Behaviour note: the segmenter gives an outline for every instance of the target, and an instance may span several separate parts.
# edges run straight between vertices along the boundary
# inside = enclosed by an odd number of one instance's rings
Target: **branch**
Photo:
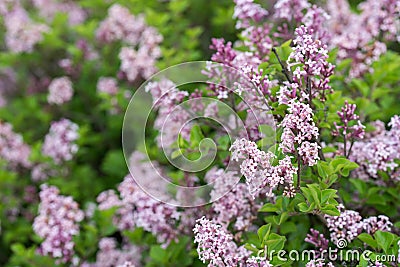
[[[291,83],[293,82],[286,68],[280,58],[277,52],[275,46],[274,48],[273,46],[272,51],[275,55],[277,57],[278,61],[282,68],[282,71],[288,81]]]

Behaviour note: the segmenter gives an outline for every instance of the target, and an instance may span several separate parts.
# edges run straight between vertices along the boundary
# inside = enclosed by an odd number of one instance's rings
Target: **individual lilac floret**
[[[33,225],[33,229],[37,235],[44,239],[39,249],[39,253],[43,255],[48,255],[61,261],[62,262],[69,262],[74,254],[74,247],[73,236],[78,235],[79,233],[79,222],[83,220],[85,214],[79,208],[77,203],[69,196],[61,196],[57,187],[53,186],[42,185],[40,195],[39,215],[35,219]]]
[[[55,163],[59,164],[65,161],[71,160],[78,150],[78,146],[75,142],[79,137],[78,129],[79,129],[78,125],[74,123],[67,119],[62,119],[56,122],[52,122],[49,132],[46,136],[44,142],[42,149],[43,154],[52,158]]]
[[[332,133],[335,136],[342,135],[346,140],[359,139],[363,139],[365,132],[364,130],[366,126],[362,125],[357,114],[355,114],[356,104],[349,104],[348,101],[345,101],[345,105],[340,109],[342,110],[337,112],[341,121],[341,126],[334,122],[335,128]],[[355,124],[351,125],[352,122],[355,122]]]
[[[195,240],[194,242],[198,244],[197,250],[200,260],[204,263],[209,262],[208,267],[229,266],[245,266],[244,263],[251,253],[243,247],[238,247],[233,240],[233,235],[226,230],[220,225],[211,221],[204,217],[198,219],[193,231],[195,235]]]
[[[31,162],[29,161],[29,157],[31,152],[31,148],[26,144],[25,144],[21,135],[13,132],[13,128],[11,124],[4,122],[0,121],[0,159],[5,160],[11,169],[15,169],[21,166],[27,168],[31,166]]]
[[[70,101],[73,95],[73,89],[71,80],[67,77],[61,77],[52,80],[48,88],[49,92],[47,99],[47,100],[49,104],[53,104],[60,105],[66,102]]]

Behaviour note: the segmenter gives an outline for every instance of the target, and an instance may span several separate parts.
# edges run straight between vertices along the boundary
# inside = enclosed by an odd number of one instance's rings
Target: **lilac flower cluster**
[[[43,255],[48,255],[61,261],[66,262],[70,261],[74,253],[74,243],[72,239],[75,235],[79,234],[79,222],[83,220],[84,214],[79,208],[77,203],[69,196],[62,196],[57,188],[53,186],[42,185],[40,195],[39,215],[35,219],[33,225],[33,229],[37,235],[44,239],[39,249],[39,253]]]
[[[352,13],[348,2],[344,0],[337,0],[333,1],[329,1],[327,5],[328,12],[332,15],[328,24],[330,32],[332,32],[331,45],[339,48],[338,55],[339,60],[350,58],[352,59],[352,67],[350,71],[350,78],[362,76],[364,73],[372,71],[371,64],[379,58],[379,56],[386,52],[386,46],[383,42],[377,41],[380,35],[389,40],[399,39],[398,37],[399,27],[398,18],[400,11],[400,6],[397,0],[387,0],[381,1],[367,0],[359,5],[360,14]]]
[[[296,66],[293,72],[293,82],[286,82],[285,85],[295,92],[297,89],[306,88],[299,92],[301,101],[307,101],[310,103],[313,98],[318,98],[322,101],[325,101],[326,97],[325,98],[326,93],[329,93],[333,90],[329,84],[330,79],[329,78],[333,73],[334,67],[332,64],[327,62],[328,56],[327,46],[319,40],[312,37],[313,30],[301,25],[300,27],[295,30],[295,38],[293,42],[295,46],[287,61],[289,71],[294,66]],[[286,97],[295,96],[297,95],[289,92],[289,95],[285,94],[287,89],[279,93],[286,95]]]
[[[241,173],[245,176],[249,191],[252,197],[254,198],[259,195],[261,191],[267,188],[266,196],[273,196],[272,191],[281,185],[284,186],[284,195],[292,198],[295,194],[293,183],[293,177],[297,170],[297,168],[292,165],[291,158],[287,156],[279,161],[277,165],[273,166],[271,161],[277,157],[271,152],[265,152],[258,149],[256,143],[243,139],[239,139],[234,142],[230,148],[231,154],[231,159],[237,161],[242,161],[241,166],[240,164]]]
[[[310,260],[306,265],[306,267],[334,267],[333,263],[331,262],[326,262],[325,259],[316,259],[314,260]]]
[[[290,100],[288,110],[290,113],[286,115],[279,126],[283,128],[283,132],[281,137],[282,141],[279,146],[285,154],[286,153],[298,154],[305,165],[312,166],[316,164],[319,159],[318,152],[320,148],[314,141],[319,135],[318,129],[313,120],[313,113],[309,105],[294,100]]]
[[[128,243],[123,245],[120,250],[117,246],[117,241],[113,238],[105,237],[107,238],[102,238],[99,242],[99,250],[96,255],[96,263],[90,266],[97,267],[103,267],[126,266],[140,266],[141,251],[140,247],[133,245]]]
[[[209,262],[208,267],[227,266],[246,266],[245,263],[251,252],[247,251],[243,246],[238,247],[233,240],[233,235],[226,230],[220,225],[211,221],[204,217],[198,219],[193,231],[195,235],[195,240],[194,242],[198,244],[197,250],[200,260],[204,263]]]
[[[370,234],[374,234],[377,230],[384,231],[391,231],[392,225],[393,225],[389,220],[389,218],[383,215],[379,215],[378,217],[371,217],[364,219],[361,216],[357,211],[350,210],[346,210],[342,204],[339,204],[338,208],[341,214],[339,216],[335,216],[325,215],[326,222],[330,232],[331,242],[337,243],[339,239],[346,239],[349,243],[353,240],[364,230]]]
[[[56,78],[52,80],[48,88],[49,93],[47,99],[47,100],[49,104],[53,104],[60,105],[71,100],[73,96],[73,91],[72,84],[71,80],[67,77],[59,77],[61,78]]]
[[[25,9],[17,2],[9,9],[4,7],[4,10],[0,10],[1,14],[0,15],[4,16],[4,20],[6,31],[5,38],[5,42],[8,49],[13,53],[32,52],[35,45],[40,42],[43,38],[43,34],[49,31],[49,29],[46,25],[33,22],[29,17]]]
[[[114,225],[121,230],[132,230],[139,226],[156,236],[159,243],[165,248],[170,242],[176,239],[178,232],[177,226],[181,216],[176,207],[160,202],[154,199],[146,193],[139,187],[131,176],[128,174],[118,188],[119,196],[112,190],[108,190],[100,194],[97,199],[99,210],[105,210],[115,207],[116,211],[113,220]],[[152,163],[143,162],[143,155],[139,153],[134,153],[131,158],[130,163],[135,166],[131,167],[135,170],[135,175],[142,176],[151,181],[153,177],[157,177],[157,174],[154,174]],[[160,191],[160,195],[164,193]],[[158,165],[156,168],[160,168]]]
[[[49,132],[45,137],[44,143],[42,149],[43,154],[50,157],[55,163],[59,164],[65,161],[71,160],[73,156],[78,150],[78,145],[74,143],[79,137],[78,129],[79,129],[78,125],[67,119],[61,119],[60,121],[52,122]]]
[[[10,169],[15,169],[19,167],[29,168],[31,165],[29,158],[31,152],[31,148],[26,144],[24,143],[23,138],[20,134],[15,133],[11,124],[4,122],[0,121],[0,159],[5,161]]]
[[[50,21],[53,20],[54,16],[59,12],[64,13],[68,15],[68,21],[70,25],[77,25],[83,23],[86,19],[87,15],[85,11],[74,2],[69,0],[60,2],[51,0],[32,0],[34,7],[38,10],[40,15]]]
[[[106,94],[111,96],[115,96],[118,92],[118,88],[117,81],[115,78],[111,77],[100,77],[97,83],[97,92],[101,94]]]
[[[163,38],[157,31],[156,29],[147,25],[142,15],[136,17],[130,13],[128,9],[118,4],[113,4],[108,11],[108,16],[105,20],[101,22],[99,28],[97,29],[96,36],[99,41],[107,43],[115,41],[122,41],[128,45],[122,48],[119,54],[119,56],[121,63],[120,69],[125,75],[128,81],[134,81],[139,77],[147,79],[156,71],[155,63],[156,59],[160,57],[161,53],[159,45]]]
[[[378,171],[388,172],[391,181],[400,181],[400,172],[398,169],[398,164],[394,161],[400,158],[399,132],[400,132],[400,116],[394,116],[388,125],[392,127],[390,130],[385,130],[383,123],[375,122],[375,125],[380,125],[378,129],[374,132],[369,134],[364,140],[355,142],[351,153],[349,159],[361,166],[355,170],[353,176],[365,180],[369,180],[375,182],[382,183],[382,180],[377,179],[379,176]]]
[[[261,22],[268,15],[268,11],[263,8],[258,4],[254,3],[254,1],[252,0],[234,0],[235,4],[235,7],[233,17],[234,19],[238,19],[236,26],[237,29],[242,29],[247,28],[252,24]]]
[[[342,125],[339,125],[334,121],[335,128],[332,133],[334,136],[343,135],[347,140],[356,139],[363,139],[365,132],[364,130],[366,126],[362,125],[357,114],[355,114],[356,104],[349,104],[348,101],[345,101],[345,105],[340,109],[342,110],[337,112],[342,123]],[[349,126],[352,121],[356,121],[356,125]]]
[[[327,250],[329,245],[329,240],[325,238],[325,236],[318,231],[314,229],[311,228],[310,231],[312,233],[308,233],[304,241],[309,243],[315,246],[318,250],[315,255],[318,259],[321,255],[322,251]]]
[[[254,215],[260,207],[249,195],[246,185],[242,183],[235,185],[231,184],[237,179],[233,178],[238,174],[233,172],[226,172],[225,174],[223,169],[212,169],[205,175],[208,182],[214,181],[214,187],[210,194],[212,200],[216,200],[212,204],[212,209],[215,214],[214,218],[216,222],[227,228],[232,222],[234,230],[241,231],[248,229],[255,217]],[[227,191],[232,188],[228,193],[221,198],[217,199],[215,198],[220,196]]]
[[[191,123],[188,123],[184,128],[183,126],[189,119],[189,113],[180,107],[175,106],[182,102],[185,97],[189,96],[188,92],[179,90],[174,83],[169,80],[163,79],[157,82],[152,82],[148,83],[145,89],[146,91],[151,93],[153,99],[154,107],[158,109],[158,114],[153,127],[158,130],[159,134],[157,138],[158,144],[161,147],[167,147],[171,145],[176,141],[179,133],[184,139],[189,139],[190,133]]]

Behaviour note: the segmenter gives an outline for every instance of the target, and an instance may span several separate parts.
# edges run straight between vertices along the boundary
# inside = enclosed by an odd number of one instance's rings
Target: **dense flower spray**
[[[72,84],[71,80],[67,77],[61,77],[53,80],[51,82],[48,89],[49,93],[47,99],[49,104],[53,104],[60,105],[66,102],[70,101],[73,95],[73,91]]]
[[[31,161],[30,163],[29,157],[31,152],[31,148],[26,144],[24,143],[23,138],[20,134],[13,132],[13,128],[11,124],[4,122],[0,121],[0,159],[4,160],[11,169],[15,169],[20,166],[27,168],[31,166]]]
[[[58,188],[53,186],[42,185],[40,195],[39,215],[34,219],[33,228],[35,233],[44,239],[39,249],[39,252],[44,255],[49,255],[64,262],[69,262],[74,254],[74,243],[72,239],[75,235],[79,234],[79,227],[78,223],[84,219],[84,213],[79,208],[77,203],[69,196],[63,196],[58,193],[60,193]]]

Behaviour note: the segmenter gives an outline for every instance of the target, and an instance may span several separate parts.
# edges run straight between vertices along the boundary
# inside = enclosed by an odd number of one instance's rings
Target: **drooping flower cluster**
[[[231,159],[237,161],[242,161],[240,167],[241,173],[245,176],[249,191],[254,198],[260,194],[265,189],[267,189],[266,196],[273,196],[272,191],[279,186],[284,186],[284,196],[293,197],[295,193],[293,183],[293,177],[297,170],[297,168],[292,165],[291,158],[287,156],[279,161],[277,165],[273,166],[271,161],[277,157],[272,152],[265,152],[258,149],[256,143],[247,140],[243,138],[235,141],[230,148],[231,153]]]
[[[313,120],[313,113],[309,105],[299,102],[295,100],[291,100],[288,108],[289,114],[286,115],[279,126],[284,128],[281,138],[282,142],[278,145],[284,153],[299,154],[304,165],[312,166],[316,164],[319,159],[318,152],[320,148],[315,141],[319,135],[318,129]]]
[[[79,222],[83,220],[84,214],[79,208],[77,203],[69,196],[61,196],[57,187],[53,186],[42,185],[40,195],[39,215],[35,219],[33,225],[33,229],[37,235],[44,239],[39,249],[39,253],[43,255],[47,255],[65,262],[69,262],[74,254],[74,243],[72,239],[75,235],[79,234]]]
[[[78,5],[73,1],[68,0],[59,2],[60,1],[46,0],[32,0],[34,6],[39,11],[40,15],[50,21],[53,20],[54,16],[59,12],[64,13],[68,15],[68,21],[70,25],[76,25],[80,24],[84,22],[87,16],[85,11]]]
[[[10,169],[15,169],[20,166],[27,168],[31,166],[31,161],[30,163],[29,157],[31,152],[31,148],[26,144],[24,143],[23,138],[20,134],[13,132],[13,126],[8,123],[0,121],[0,159],[5,161]]]
[[[245,263],[251,252],[247,251],[243,246],[239,247],[236,244],[233,240],[233,235],[226,230],[220,225],[211,221],[204,217],[198,219],[193,231],[195,235],[195,240],[194,242],[198,244],[197,249],[200,260],[204,263],[209,262],[208,267],[227,266],[245,266]]]
[[[26,11],[26,10],[17,4],[15,4],[11,9],[6,11],[2,16],[4,16],[4,20],[6,31],[5,38],[5,42],[8,49],[13,53],[32,52],[35,45],[40,42],[43,38],[43,34],[49,31],[49,29],[46,25],[37,23],[32,21]]]
[[[361,166],[355,170],[353,176],[364,180],[368,180],[380,183],[382,183],[381,179],[377,179],[379,176],[378,171],[388,172],[391,181],[400,181],[400,172],[398,169],[398,165],[395,161],[396,159],[400,159],[400,144],[399,140],[400,124],[400,116],[394,116],[388,125],[391,126],[391,130],[385,130],[383,123],[375,122],[381,125],[375,132],[371,133],[363,140],[357,141],[355,142],[349,159]]]
[[[156,70],[155,64],[156,59],[160,57],[161,53],[159,45],[163,38],[157,31],[156,29],[147,25],[142,15],[136,17],[130,13],[128,9],[118,4],[113,4],[108,11],[108,16],[105,20],[101,22],[99,28],[97,29],[96,36],[99,41],[107,43],[115,41],[122,41],[129,46],[122,47],[119,56],[121,63],[120,69],[125,75],[128,81],[134,81],[139,77],[146,79],[150,77]]]
[[[363,219],[357,211],[350,210],[346,210],[342,204],[339,204],[338,208],[340,212],[340,216],[335,216],[325,215],[327,226],[331,234],[331,241],[336,244],[340,239],[346,239],[349,243],[353,240],[364,230],[370,234],[374,234],[377,230],[384,231],[391,231],[392,224],[389,220],[389,218],[383,215],[376,217],[375,216]]]
[[[48,88],[49,93],[47,99],[47,100],[49,104],[53,104],[60,105],[71,100],[73,96],[73,89],[71,80],[67,77],[59,77],[61,78],[56,78],[52,80]]]
[[[55,163],[59,164],[65,161],[71,160],[78,150],[78,146],[75,142],[79,137],[78,129],[79,130],[78,125],[67,119],[61,119],[60,121],[52,122],[49,132],[46,136],[44,142],[42,149],[43,154],[51,158]]]

